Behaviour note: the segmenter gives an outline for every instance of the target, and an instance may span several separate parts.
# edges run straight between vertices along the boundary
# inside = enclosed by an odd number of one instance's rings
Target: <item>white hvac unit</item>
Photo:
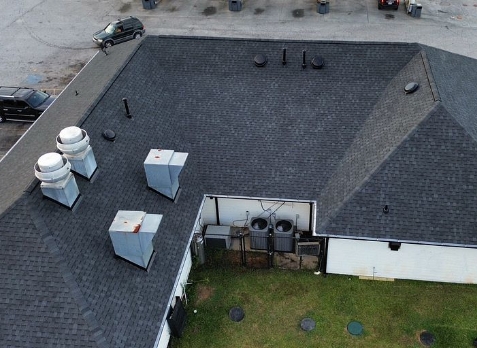
[[[63,129],[56,138],[57,148],[61,151],[71,164],[71,170],[84,177],[90,179],[96,170],[97,166],[93,151],[89,143],[90,139],[86,131],[74,126]]]
[[[221,248],[230,249],[231,245],[232,227],[228,226],[208,225],[206,229],[205,236],[205,242],[207,247],[217,248]]]
[[[269,226],[269,222],[265,218],[257,217],[253,217],[249,226],[251,249],[267,250],[268,240],[269,230],[268,232]]]
[[[275,251],[289,252],[293,251],[294,240],[293,233],[294,233],[293,220],[277,219],[274,228],[274,247]]]
[[[171,150],[151,149],[144,163],[148,186],[152,189],[173,200],[174,200],[179,189],[179,175],[187,159],[188,153],[182,153]]]
[[[147,214],[141,211],[124,211],[120,210],[117,213],[109,229],[109,233],[114,249],[116,255],[144,269],[147,269],[154,253],[152,240],[158,229],[163,216],[159,214]]]
[[[67,207],[72,208],[79,196],[79,190],[77,184],[73,175],[70,171],[71,165],[65,157],[57,153],[47,153],[40,157],[34,167],[36,177],[41,181],[41,185],[40,185],[43,195]]]

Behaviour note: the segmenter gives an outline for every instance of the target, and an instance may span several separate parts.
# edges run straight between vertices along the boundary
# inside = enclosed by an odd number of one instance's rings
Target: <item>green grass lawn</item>
[[[325,277],[314,275],[313,271],[268,269],[254,270],[238,267],[220,267],[216,265],[195,267],[188,278],[193,284],[188,286],[187,325],[182,338],[172,340],[172,348],[199,347],[367,347],[424,347],[419,341],[419,334],[424,330],[434,333],[436,340],[432,347],[472,347],[472,342],[477,336],[477,286],[397,280],[392,282],[369,281],[347,276],[329,275]],[[362,336],[351,336],[346,329],[347,325],[352,319],[362,323],[364,330]],[[240,306],[245,311],[245,318],[240,322],[233,322],[227,314],[233,306]],[[301,319],[311,317],[316,323],[316,329],[306,332],[300,328]]]

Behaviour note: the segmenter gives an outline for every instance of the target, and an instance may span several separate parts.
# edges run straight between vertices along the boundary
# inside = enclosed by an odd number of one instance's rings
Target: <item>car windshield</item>
[[[114,24],[110,23],[104,30],[107,34],[113,34],[115,32],[116,26]]]
[[[43,103],[49,96],[48,94],[40,91],[35,91],[35,92],[31,94],[31,95],[27,100],[28,104],[32,107],[37,107]]]

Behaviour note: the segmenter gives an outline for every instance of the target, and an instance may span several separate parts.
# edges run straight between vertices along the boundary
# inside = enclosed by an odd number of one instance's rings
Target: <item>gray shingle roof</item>
[[[5,167],[5,163],[22,167],[18,156],[45,133],[46,123],[71,111],[71,122],[79,122],[90,136],[99,170],[93,182],[76,177],[82,198],[72,212],[42,197],[38,184],[23,195],[11,189],[17,201],[7,199],[6,210],[0,217],[0,245],[0,261],[10,266],[0,271],[9,281],[0,287],[0,297],[5,303],[0,321],[0,345],[31,347],[37,344],[36,335],[45,335],[42,346],[69,346],[152,347],[159,331],[203,195],[212,194],[316,200],[320,203],[317,222],[319,233],[352,237],[394,239],[438,243],[475,245],[475,169],[476,147],[470,115],[477,105],[450,100],[442,83],[457,76],[461,79],[477,62],[457,57],[462,66],[459,74],[444,75],[454,55],[414,44],[312,42],[166,37],[148,36],[135,48],[127,43],[113,48],[108,56],[98,54],[50,110],[0,166],[8,182],[14,182],[16,171]],[[138,210],[165,215],[154,241],[157,254],[149,274],[115,258],[107,230],[118,210]],[[148,189],[142,163],[152,147],[190,153],[180,177],[182,190],[176,204]],[[51,124],[53,139],[43,140],[25,162],[30,169],[40,154],[54,150],[54,139],[63,125]],[[307,51],[308,62],[315,54],[325,57],[325,69],[302,68],[302,49]],[[421,84],[416,94],[405,95],[402,88],[413,79]],[[256,54],[266,54],[269,63],[263,68],[254,67],[253,59]],[[100,136],[106,128],[117,132],[116,142],[108,142]],[[128,98],[133,119],[125,118],[122,100]],[[287,66],[281,64],[282,47],[287,47]],[[380,209],[387,203],[392,211],[384,217]],[[13,316],[25,324],[11,329]],[[78,102],[85,90],[87,107]],[[468,112],[464,121],[457,117]],[[69,320],[57,320],[67,315]]]

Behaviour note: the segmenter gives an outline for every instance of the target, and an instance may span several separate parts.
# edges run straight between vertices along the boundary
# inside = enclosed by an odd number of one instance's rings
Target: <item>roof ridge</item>
[[[401,145],[412,137],[417,131],[420,125],[429,119],[433,114],[436,109],[441,106],[444,107],[440,101],[437,101],[435,105],[431,108],[425,117],[402,138],[398,146],[394,147],[391,151],[386,154],[381,162],[363,178],[359,184],[343,199],[342,203],[339,208],[332,212],[322,223],[318,225],[317,229],[317,233],[321,234],[320,232],[324,230],[331,220],[332,220],[341,212],[344,207],[354,196],[358,192],[374,177],[377,172],[388,163],[390,158],[397,152],[401,149]]]
[[[82,293],[80,288],[75,279],[73,274],[67,265],[53,235],[38,211],[33,208],[29,209],[31,220],[38,231],[40,237],[57,264],[65,284],[70,291],[71,296],[77,304],[80,313],[90,329],[91,336],[99,347],[107,348],[109,345],[106,340],[104,332],[85,298]],[[33,205],[33,202],[29,202],[28,205]]]

